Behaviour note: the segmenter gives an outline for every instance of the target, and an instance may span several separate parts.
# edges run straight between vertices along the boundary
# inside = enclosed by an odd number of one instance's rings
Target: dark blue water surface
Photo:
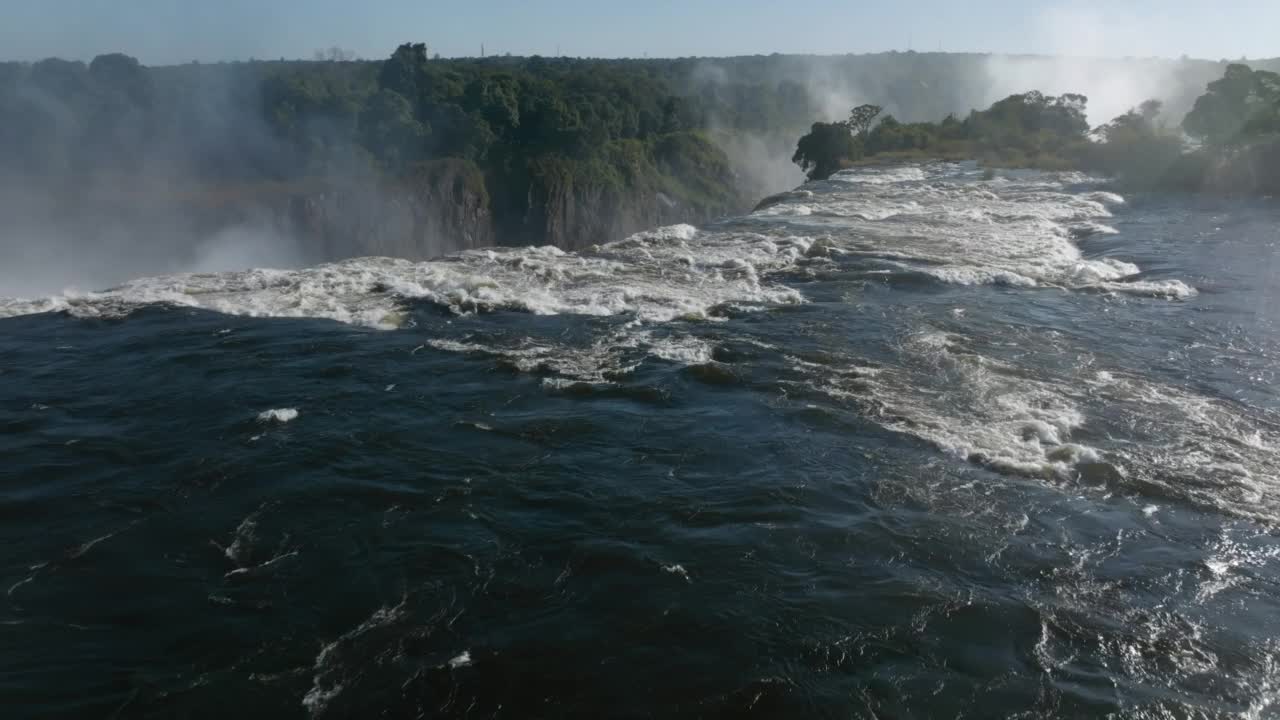
[[[128,292],[11,304],[0,330],[0,696],[4,717],[1271,717],[1280,705],[1280,421],[1276,390],[1280,209],[1272,202],[1173,197],[1108,197],[1080,178],[1025,175],[984,182],[974,167],[931,167],[844,175],[745,219],[629,240],[638,251],[604,249],[600,298],[616,283],[627,299],[591,308],[576,256],[516,254],[443,266],[466,269],[488,261],[535,279],[557,308],[492,297],[513,279],[469,284],[470,307],[391,274],[349,292],[343,303],[391,302],[397,329],[379,329],[289,293],[314,292],[298,275],[267,301],[253,288],[163,302]],[[651,313],[667,271],[676,295],[704,297],[693,311]],[[791,260],[732,256],[738,246],[798,247]]]

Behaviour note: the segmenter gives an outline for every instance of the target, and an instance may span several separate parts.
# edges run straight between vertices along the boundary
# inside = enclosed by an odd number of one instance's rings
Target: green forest
[[[747,207],[755,190],[740,179],[712,138],[715,133],[801,127],[814,114],[798,84],[784,82],[768,87],[725,85],[719,93],[687,94],[676,89],[677,63],[530,58],[443,60],[431,57],[424,44],[404,44],[385,61],[257,62],[148,68],[123,54],[102,55],[87,64],[57,59],[0,65],[0,183],[46,188],[68,208],[88,196],[164,195],[188,203],[256,195],[314,193],[314,188],[379,183],[444,183],[466,186],[452,196],[478,197],[492,215],[498,237],[512,244],[549,242],[547,226],[563,219],[537,217],[553,199],[618,206],[632,196],[668,204],[689,218],[708,218]]]
[[[1182,188],[1275,192],[1279,89],[1275,73],[1218,61],[1114,61],[1129,69],[1161,73],[1172,87],[1164,105],[1149,102],[1099,128],[1088,127],[1085,96],[1024,92],[973,112],[974,99],[992,94],[988,56],[912,53],[825,57],[765,56],[720,59],[610,60],[528,57],[440,59],[423,44],[401,44],[386,60],[264,61],[148,67],[124,54],[101,55],[87,63],[57,59],[0,64],[0,185],[52,198],[53,212],[71,213],[90,197],[121,203],[233,203],[270,196],[307,197],[336,188],[421,186],[452,198],[466,198],[491,220],[496,240],[509,244],[554,242],[575,247],[614,238],[600,236],[657,221],[703,220],[747,208],[770,188],[731,149],[744,137],[784,151],[816,179],[855,162],[896,157],[976,157],[990,164],[1080,168],[1113,174],[1132,182]],[[867,100],[848,121],[832,122],[840,98]],[[586,206],[617,220],[602,224],[586,219]]]
[[[973,110],[962,120],[952,113],[939,122],[901,122],[874,105],[857,106],[846,121],[815,123],[799,141],[793,160],[804,168],[810,179],[822,179],[860,162],[910,158],[976,158],[991,166],[1075,169],[1111,175],[1131,187],[1191,191],[1209,190],[1271,194],[1280,191],[1280,74],[1231,63],[1220,78],[1209,83],[1180,122],[1171,121],[1159,99],[1150,99],[1099,127],[1091,128],[1086,117],[1088,98],[1074,93],[1050,97],[1036,91],[1010,96],[983,110]]]

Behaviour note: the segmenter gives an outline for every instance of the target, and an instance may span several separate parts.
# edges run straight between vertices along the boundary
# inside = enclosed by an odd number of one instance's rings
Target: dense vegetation
[[[147,69],[123,54],[97,57],[89,65],[52,59],[29,65],[6,64],[0,77],[0,163],[6,171],[28,178],[79,177],[100,173],[169,177],[199,181],[291,180],[370,167],[390,176],[408,174],[424,161],[455,157],[485,170],[494,185],[518,197],[538,177],[568,173],[580,181],[676,192],[710,202],[727,202],[725,158],[701,135],[686,103],[654,78],[607,65],[555,60],[449,62],[431,61],[423,45],[403,45],[384,63],[260,63]]]
[[[443,162],[490,205],[501,236],[509,242],[544,242],[545,226],[526,222],[547,197],[619,199],[629,195],[677,205],[690,219],[738,209],[747,201],[724,153],[709,138],[711,107],[676,92],[667,80],[629,63],[534,58],[445,61],[431,58],[423,44],[405,44],[384,62],[296,62],[195,65],[149,69],[126,55],[101,55],[88,64],[51,59],[31,64],[0,64],[0,176],[13,185],[50,187],[74,203],[88,189],[98,194],[131,188],[171,194],[183,187],[225,193],[227,188],[308,187],[318,179],[328,184],[404,180],[434,173]],[[778,118],[750,110],[754,104],[775,102],[775,94],[744,93],[732,123],[770,123]]]
[[[884,111],[848,125],[820,124],[796,157],[817,178],[859,158],[917,154],[974,155],[1002,163],[1086,166],[1127,175],[1192,180],[1264,152],[1274,131],[1274,75],[1203,61],[1081,61],[1084,74],[1149,73],[1167,85],[1165,113],[1134,111],[1089,134],[1082,96],[1014,95],[980,112],[969,112],[1002,87],[991,63],[1031,69],[1048,59],[914,53],[827,57],[765,56],[720,59],[618,60],[502,57],[441,60],[420,44],[405,44],[384,61],[334,59],[146,67],[124,54],[101,55],[88,64],[61,59],[0,64],[0,211],[10,216],[40,207],[50,216],[72,216],[80,205],[103,196],[141,206],[259,202],[274,195],[316,194],[338,187],[392,187],[448,189],[492,216],[493,236],[506,243],[601,241],[605,234],[657,218],[697,220],[743,207],[793,176],[763,177],[753,155],[784,169],[795,139],[816,118],[826,122],[860,99],[874,101]],[[1185,132],[1211,150],[1188,151],[1180,133],[1161,124],[1163,116],[1190,110]],[[612,224],[587,224],[583,206],[624,218]],[[1226,67],[1226,75],[1197,101],[1196,94]]]
[[[1055,97],[1033,91],[1004,98],[983,111],[974,110],[962,121],[950,113],[940,122],[901,122],[878,106],[864,105],[854,108],[848,120],[831,123],[815,123],[808,134],[800,139],[793,160],[806,170],[810,179],[824,179],[840,169],[869,158],[936,157],[980,157],[997,164],[1059,164],[1085,141],[1090,129],[1086,114],[1087,98],[1076,93]]]
[[[1088,98],[1074,93],[1055,97],[1033,91],[1007,97],[983,111],[974,110],[963,120],[949,114],[940,122],[901,123],[889,114],[873,124],[883,108],[867,104],[854,109],[849,120],[831,123],[818,122],[800,139],[793,159],[815,180],[864,160],[908,157],[981,158],[991,164],[1080,169],[1105,172],[1139,187],[1276,193],[1280,188],[1280,74],[1231,63],[1222,78],[1212,81],[1177,127],[1168,124],[1161,100],[1149,100],[1097,128],[1090,128],[1086,114]]]

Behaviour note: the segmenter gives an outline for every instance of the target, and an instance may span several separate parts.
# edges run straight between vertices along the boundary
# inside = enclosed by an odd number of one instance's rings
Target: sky
[[[607,57],[665,57],[789,53],[841,54],[898,50],[1057,54],[1097,56],[1189,56],[1216,60],[1280,56],[1280,0],[1074,0],[619,0],[193,0],[0,0],[0,59],[34,60],[52,56],[87,60],[100,53],[123,51],[150,65],[207,61],[312,57],[317,50],[336,46],[367,59],[384,58],[401,42],[426,42],[433,53],[452,56],[502,53]]]

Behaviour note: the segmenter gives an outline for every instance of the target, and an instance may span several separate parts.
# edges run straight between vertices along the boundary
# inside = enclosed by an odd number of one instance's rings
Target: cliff
[[[552,245],[572,251],[623,238],[646,229],[683,222],[698,224],[742,210],[746,204],[733,188],[733,176],[719,161],[696,163],[698,145],[689,153],[674,146],[656,162],[647,149],[623,148],[607,162],[585,163],[561,157],[502,176],[488,175],[472,162],[450,158],[425,162],[394,178],[374,172],[349,172],[284,181],[181,183],[164,177],[104,176],[83,177],[56,189],[30,187],[4,208],[13,228],[30,228],[31,236],[54,234],[124,259],[137,273],[156,274],[191,269],[223,269],[244,263],[270,265],[311,264],[373,254],[419,260],[491,245]],[[236,252],[218,250],[230,241]]]
[[[676,223],[702,223],[747,209],[740,175],[733,171],[724,152],[699,133],[673,133],[654,143],[619,141],[607,144],[598,158],[585,160],[555,155],[541,156],[503,176],[490,178],[500,243],[518,245],[550,244],[570,251],[620,239],[643,230]]]
[[[289,195],[285,208],[276,208],[275,215],[302,246],[327,260],[364,255],[376,255],[423,259],[465,249],[494,245],[494,225],[488,196],[481,173],[474,165],[458,160],[442,160],[424,164],[406,178],[394,181],[343,182]]]
[[[283,212],[276,210],[284,228],[304,246],[325,260],[362,255],[377,255],[422,259],[462,250],[495,245],[552,245],[569,251],[624,238],[649,228],[683,222],[702,223],[742,209],[732,202],[698,204],[649,186],[633,187],[570,177],[544,178],[529,183],[521,194],[495,209],[478,170],[462,161],[441,161],[425,166],[411,178],[391,184],[341,185],[292,194]]]
[[[652,188],[619,188],[600,183],[561,181],[529,187],[524,213],[511,228],[513,236],[522,240],[522,244],[548,244],[568,250],[576,250],[624,238],[634,233],[656,227],[678,223],[701,224],[739,209],[730,205],[699,206]]]

